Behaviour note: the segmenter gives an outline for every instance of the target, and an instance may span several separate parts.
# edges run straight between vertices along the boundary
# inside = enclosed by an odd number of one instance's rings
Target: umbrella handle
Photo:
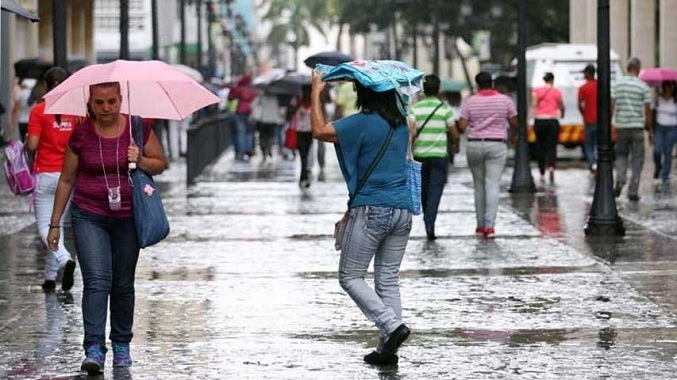
[[[135,144],[133,131],[134,131],[132,123],[131,115],[131,103],[129,85],[129,80],[126,84],[127,91],[128,111],[128,122],[130,134],[130,140],[132,144]],[[128,165],[129,170],[133,170],[137,169],[137,164],[134,162],[130,162]]]

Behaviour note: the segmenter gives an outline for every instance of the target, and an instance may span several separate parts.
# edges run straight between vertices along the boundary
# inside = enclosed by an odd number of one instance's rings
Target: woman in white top
[[[655,179],[661,178],[664,183],[668,183],[671,170],[672,156],[672,152],[674,147],[677,142],[677,94],[675,82],[663,82],[661,86],[661,91],[656,100],[655,113],[654,152],[655,171],[654,176]]]

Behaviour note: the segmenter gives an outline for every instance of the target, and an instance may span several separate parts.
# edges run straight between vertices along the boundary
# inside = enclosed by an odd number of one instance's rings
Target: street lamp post
[[[53,16],[53,46],[54,64],[67,71],[67,34],[66,21],[67,17],[66,2],[65,0],[53,0],[53,10],[52,8]]]
[[[152,60],[159,60],[159,40],[158,21],[158,17],[157,0],[151,0],[151,13],[152,35]]]
[[[624,235],[625,231],[622,221],[618,214],[613,187],[613,167],[614,153],[611,137],[610,86],[610,10],[609,0],[598,0],[597,24],[598,54],[597,63],[598,67],[597,112],[598,138],[598,168],[594,196],[589,218],[585,227],[585,235]]]
[[[186,36],[185,13],[185,0],[179,0],[180,12],[180,36],[179,57],[180,63],[186,65]]]
[[[509,190],[512,193],[534,193],[536,189],[531,172],[527,138],[527,99],[526,76],[526,65],[527,19],[526,15],[527,5],[527,0],[518,0],[518,51],[517,55],[518,63],[518,86],[517,90],[518,126],[518,137],[515,155],[515,164],[511,186]]]
[[[129,0],[120,0],[120,18],[119,22],[120,34],[120,45],[119,58],[125,60],[129,60]]]
[[[202,71],[203,61],[202,53],[203,43],[203,38],[202,27],[203,23],[202,16],[202,0],[196,0],[197,20],[197,69]]]
[[[212,33],[212,23],[214,22],[215,14],[214,16],[213,4],[211,0],[208,0],[206,5],[207,7],[207,30],[208,68],[209,77],[215,76],[216,66],[216,59],[215,54],[214,43]]]

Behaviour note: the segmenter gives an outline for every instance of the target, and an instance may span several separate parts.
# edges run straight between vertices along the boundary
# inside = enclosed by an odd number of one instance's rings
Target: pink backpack
[[[24,146],[22,142],[18,141],[9,140],[4,153],[7,161],[4,164],[4,170],[7,181],[12,192],[16,195],[27,195],[32,193],[35,189],[36,181],[29,168],[24,150]]]

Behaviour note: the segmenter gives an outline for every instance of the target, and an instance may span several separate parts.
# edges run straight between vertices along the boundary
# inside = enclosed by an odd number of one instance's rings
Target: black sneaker
[[[629,195],[628,198],[631,202],[638,202],[640,199],[641,198],[637,195]]]
[[[55,290],[56,286],[56,281],[52,280],[44,280],[44,281],[41,286],[42,290],[46,292],[51,292]]]
[[[394,354],[392,355],[385,355],[376,351],[372,351],[372,352],[364,356],[365,363],[373,365],[398,365],[398,356]]]
[[[74,281],[74,272],[76,265],[73,260],[68,260],[65,265],[62,281],[62,291],[69,291],[73,287]]]
[[[660,166],[656,166],[654,172],[653,177],[654,179],[658,179],[660,176],[660,175],[662,168]]]
[[[614,189],[614,191],[615,197],[619,197],[622,191],[624,184],[619,182],[616,182]]]
[[[384,343],[382,351],[382,355],[388,356],[396,353],[399,348],[409,336],[411,332],[409,328],[405,324],[401,324],[400,326],[389,335],[388,340]]]

